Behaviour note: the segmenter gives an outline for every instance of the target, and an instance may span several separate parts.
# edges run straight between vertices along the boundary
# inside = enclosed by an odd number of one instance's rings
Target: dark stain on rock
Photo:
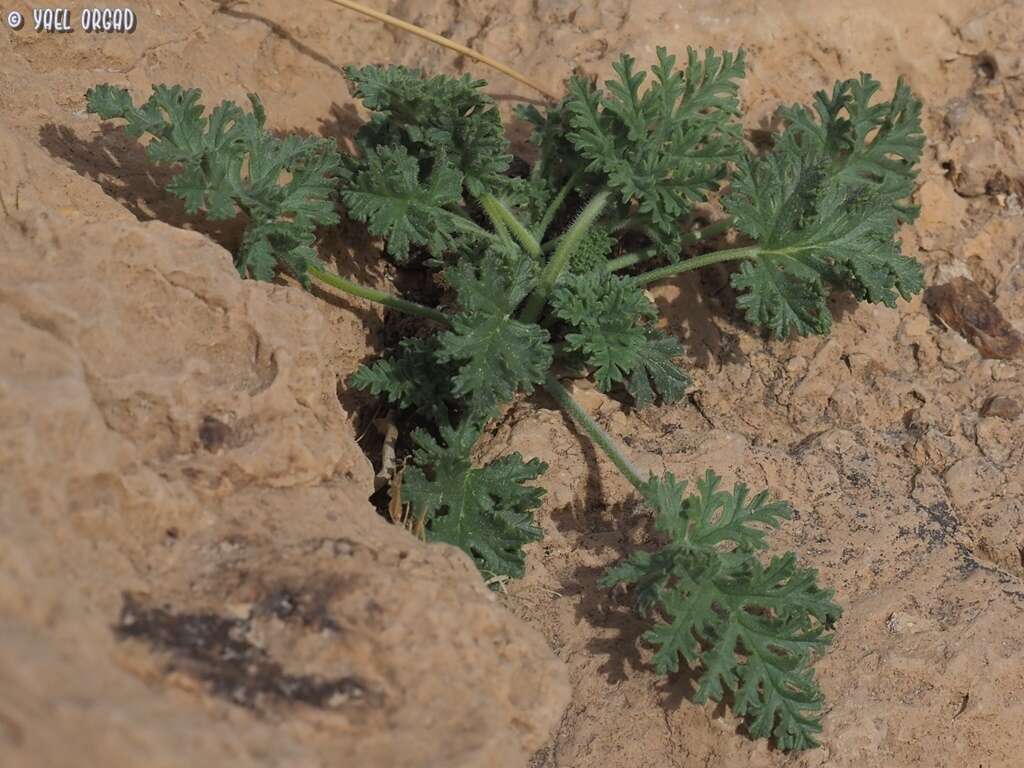
[[[983,357],[994,359],[1008,359],[1018,356],[1024,349],[1024,337],[1012,327],[985,291],[972,281],[963,277],[957,277],[948,283],[931,287],[925,293],[924,300],[934,316],[966,338],[976,348]]]
[[[259,611],[265,615],[272,615],[285,622],[298,621],[304,626],[320,631],[339,632],[340,628],[331,616],[329,610],[330,601],[343,585],[340,581],[328,581],[315,587],[304,589],[294,589],[285,585],[274,590],[259,603]]]
[[[286,673],[279,662],[249,640],[250,620],[223,617],[212,613],[177,613],[166,607],[147,605],[141,597],[126,592],[120,617],[114,631],[120,639],[137,639],[147,642],[153,649],[171,655],[164,672],[183,672],[202,682],[210,693],[249,709],[260,710],[276,704],[298,703],[322,709],[333,710],[348,706],[377,706],[381,696],[357,677],[323,678],[311,675],[295,675]]]
[[[960,527],[960,523],[946,502],[940,501],[920,508],[927,514],[929,521],[918,526],[918,536],[933,545],[944,544],[953,540]]]
[[[913,529],[901,526],[898,533],[902,536],[914,536],[919,540],[925,543],[929,552],[936,548],[950,544],[960,550],[963,546],[954,540],[960,529],[961,523],[945,501],[940,501],[930,505],[917,505],[917,510],[925,515],[927,519],[922,521]]]
[[[231,429],[227,424],[213,416],[208,416],[204,417],[199,429],[199,438],[201,443],[206,450],[211,452],[215,452],[221,449],[224,445],[231,433]]]

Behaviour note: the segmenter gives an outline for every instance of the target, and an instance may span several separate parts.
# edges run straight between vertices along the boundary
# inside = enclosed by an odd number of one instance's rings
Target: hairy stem
[[[690,232],[686,232],[680,241],[683,248],[718,236],[730,230],[733,223],[731,216],[699,229],[695,229]],[[626,254],[615,259],[611,259],[606,267],[609,272],[614,272],[644,261],[657,255],[657,248],[648,248],[644,250]]]
[[[537,237],[542,238],[551,224],[556,214],[563,204],[567,196],[579,181],[583,174],[583,171],[575,171],[562,187],[558,193],[548,206],[537,228]]]
[[[553,374],[548,373],[544,383],[544,388],[602,450],[619,470],[642,495],[646,495],[645,482],[612,439],[585,411]]]
[[[757,246],[730,249],[714,252],[673,264],[638,275],[630,279],[637,285],[642,286],[678,274],[697,269],[713,264],[727,261],[756,258],[761,252],[761,248]]]
[[[653,247],[636,252],[632,252],[608,261],[604,269],[608,272],[616,272],[638,263],[648,260],[658,254],[658,249]]]
[[[610,235],[620,231],[629,229],[631,222],[631,217],[627,216],[605,222],[604,226]],[[543,244],[542,249],[545,253],[551,252],[558,247],[565,235],[564,233]]]
[[[308,271],[310,275],[325,284],[354,296],[375,302],[398,311],[432,320],[447,326],[449,320],[443,313],[435,309],[397,297],[388,293],[357,284],[347,279],[315,267],[309,267]]]
[[[681,246],[685,247],[722,234],[731,229],[734,223],[731,216],[702,228],[686,233],[681,237]],[[657,254],[657,249],[646,249],[639,252],[627,254],[609,261],[607,267],[607,271],[614,272],[647,260]]]
[[[554,254],[542,272],[538,284],[532,293],[520,318],[524,323],[535,323],[543,310],[549,294],[579,243],[590,227],[602,212],[611,193],[607,190],[602,190],[595,195],[585,207],[562,238]]]
[[[417,36],[480,62],[497,70],[541,93],[556,102],[560,97],[543,86],[508,66],[458,43],[385,13],[377,11],[353,0],[327,0],[340,6]]]
[[[461,212],[456,213],[452,221],[458,229],[467,234],[480,237],[484,239],[497,240],[501,240],[500,227],[496,227],[499,232],[491,232],[483,227],[478,225],[468,217],[468,215]]]
[[[485,204],[484,209],[491,221],[495,231],[503,243],[510,247],[514,247],[514,241],[507,227],[501,218],[492,214]]]
[[[708,225],[700,229],[694,230],[683,235],[682,240],[682,245],[687,246],[728,232],[734,225],[734,218],[730,216]]]
[[[541,247],[534,236],[504,204],[493,195],[486,192],[479,200],[484,210],[491,219],[496,229],[506,228],[512,235],[527,251],[532,257],[537,258],[541,255]]]

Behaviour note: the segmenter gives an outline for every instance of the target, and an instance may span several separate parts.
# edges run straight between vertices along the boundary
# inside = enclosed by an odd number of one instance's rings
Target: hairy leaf
[[[368,66],[363,68],[347,67],[345,71],[354,94],[375,114],[367,125],[360,129],[357,142],[366,154],[379,147],[404,146],[410,155],[427,164],[442,156],[459,171],[471,195],[478,197],[487,191],[495,191],[505,184],[504,174],[511,160],[498,111],[493,99],[482,91],[485,82],[466,75],[456,78],[442,75],[426,78],[420,70],[396,66],[382,67]]]
[[[541,539],[541,531],[533,522],[532,511],[540,506],[544,490],[524,484],[539,477],[548,467],[537,458],[525,463],[519,453],[504,456],[482,467],[472,466],[470,454],[480,432],[466,421],[458,430],[441,427],[441,443],[423,431],[415,432],[414,466],[408,466],[403,474],[402,498],[410,503],[414,515],[424,521],[429,540],[444,542],[460,548],[469,554],[485,576],[502,575],[521,577],[524,571],[523,545]]]
[[[156,85],[149,100],[137,108],[126,89],[101,84],[86,93],[88,111],[105,119],[124,118],[126,134],[136,138],[148,133],[153,137],[146,152],[154,162],[181,166],[166,189],[183,200],[188,213],[204,211],[210,219],[232,219],[243,209],[249,221],[236,262],[240,273],[270,281],[277,267],[284,267],[307,286],[309,267],[321,265],[313,249],[316,227],[339,221],[332,197],[335,179],[346,172],[332,141],[296,137],[278,138],[265,129],[266,116],[261,101],[253,94],[248,95],[254,111],[247,113],[231,101],[225,101],[206,116],[199,102],[200,90]]]
[[[657,311],[642,291],[627,279],[598,272],[567,276],[556,289],[552,297],[552,305],[556,316],[570,324],[574,329],[565,336],[569,348],[581,353],[588,364],[594,367],[595,382],[602,391],[610,391],[617,383],[624,383],[640,408],[649,404],[655,399],[655,390],[665,402],[673,402],[682,396],[689,385],[689,379],[672,360],[684,353],[677,340],[653,330],[646,323],[657,316]]]
[[[571,256],[568,268],[571,273],[582,274],[601,270],[606,263],[616,241],[609,234],[606,228],[599,224],[594,224],[586,233],[576,247]]]
[[[724,178],[727,164],[741,155],[740,126],[734,119],[738,113],[737,80],[744,76],[744,54],[718,54],[709,48],[701,59],[695,50],[689,49],[686,70],[675,70],[676,58],[658,47],[658,63],[652,67],[653,82],[643,91],[647,73],[635,71],[635,59],[624,55],[613,65],[618,78],[606,82],[607,94],[579,77],[571,79],[565,108],[571,113],[569,138],[578,153],[588,161],[587,171],[600,175],[608,186],[617,192],[622,204],[637,203],[639,215],[646,221],[659,243],[679,243],[679,220]],[[670,250],[673,259],[679,254]]]
[[[743,263],[731,282],[742,294],[738,302],[751,322],[769,327],[778,338],[794,330],[800,334],[825,334],[832,325],[826,302],[830,289],[850,290],[858,299],[894,306],[898,294],[906,299],[923,286],[918,263],[902,255],[896,235],[899,213],[892,200],[876,184],[852,183],[834,169],[828,158],[807,150],[794,150],[783,145],[764,158],[742,161],[725,204],[738,228],[757,242],[757,257]]]
[[[863,72],[860,78],[836,82],[830,95],[823,91],[815,93],[813,109],[798,105],[779,110],[787,126],[780,140],[790,152],[821,151],[831,157],[839,175],[847,182],[872,184],[879,195],[890,200],[905,220],[916,218],[917,209],[904,201],[911,194],[924,142],[920,119],[921,105],[901,78],[890,101],[870,104],[881,84]]]
[[[354,178],[350,186],[342,192],[342,198],[352,218],[366,223],[370,234],[386,238],[388,253],[400,263],[408,261],[411,245],[426,247],[432,256],[439,258],[454,246],[456,236],[464,226],[462,218],[446,208],[461,200],[462,177],[460,173],[445,161],[443,155],[437,158],[427,179],[421,182],[421,163],[402,146],[382,147],[370,152],[366,159],[366,165]]]
[[[526,324],[512,317],[512,313],[534,286],[532,265],[523,258],[510,265],[502,265],[496,258],[486,258],[479,267],[463,262],[447,270],[446,276],[458,295],[459,312],[452,317],[450,331],[441,334],[438,360],[458,364],[459,370],[453,380],[454,393],[464,398],[474,413],[496,414],[496,405],[511,399],[517,390],[530,391],[541,382],[551,365],[553,355],[547,331],[535,324]]]
[[[578,172],[582,172],[590,163],[589,159],[580,155],[570,138],[572,113],[569,107],[570,97],[566,96],[558,104],[546,106],[543,112],[533,105],[519,105],[516,109],[517,116],[533,126],[529,142],[538,147],[539,154],[531,173],[531,180],[546,184],[553,189],[559,188]]]
[[[698,484],[698,493],[684,498],[685,485],[670,475],[649,480],[644,497],[658,510],[658,528],[670,537],[669,543],[656,553],[639,552],[606,574],[605,585],[634,584],[638,607],[645,615],[654,609],[666,619],[643,636],[658,649],[653,664],[662,675],[677,671],[680,656],[691,666],[701,668],[695,699],[698,703],[711,699],[719,701],[730,691],[737,714],[748,716],[752,736],[773,738],[782,749],[804,749],[816,746],[822,697],[810,667],[814,656],[825,651],[832,638],[828,631],[841,613],[830,592],[817,586],[815,571],[798,567],[792,553],[773,558],[765,567],[755,553],[765,548],[763,525],[773,528],[790,515],[788,504],[770,501],[766,491],[750,497],[746,486],[738,483],[731,492],[719,489],[720,479],[709,471]]]
[[[404,409],[413,409],[426,418],[438,423],[446,423],[448,419],[448,406],[453,398],[451,379],[453,372],[450,366],[442,364],[437,358],[440,347],[437,335],[426,338],[409,338],[401,341],[395,354],[359,368],[348,380],[351,386],[385,398],[394,406]]]

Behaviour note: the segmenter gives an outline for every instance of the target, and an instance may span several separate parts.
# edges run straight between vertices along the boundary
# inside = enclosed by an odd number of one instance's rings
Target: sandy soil
[[[380,343],[380,316],[357,302],[237,279],[229,259],[239,231],[188,220],[136,146],[84,113],[84,90],[107,80],[144,95],[154,81],[200,86],[209,102],[259,92],[275,127],[348,139],[359,119],[339,72],[345,63],[394,62],[486,76],[504,108],[533,95],[515,82],[323,3],[134,2],[140,29],[132,36],[0,34],[0,264],[0,765],[144,765],[601,766],[1017,766],[1024,683],[1024,384],[1017,333],[1024,328],[1024,2],[835,3],[765,1],[398,0],[373,4],[509,62],[555,89],[573,71],[605,75],[619,50],[649,62],[657,45],[747,47],[751,69],[743,91],[749,129],[765,128],[775,108],[864,70],[890,85],[902,74],[925,102],[926,153],[916,197],[923,216],[903,234],[906,249],[924,262],[931,291],[894,311],[834,298],[837,325],[831,337],[769,343],[739,319],[724,269],[676,280],[653,291],[670,330],[683,339],[695,384],[687,403],[635,413],[581,384],[576,394],[643,467],[693,478],[709,467],[790,500],[799,513],[773,540],[818,568],[845,608],[833,651],[816,666],[829,703],[822,748],[793,757],[748,740],[730,711],[691,704],[689,677],[657,678],[626,601],[597,587],[599,574],[628,550],[651,542],[651,515],[543,397],[518,403],[496,427],[483,454],[514,448],[548,462],[542,541],[530,548],[528,576],[495,598],[458,551],[421,544],[381,519],[368,502],[373,472],[357,444],[343,378]],[[324,242],[342,271],[382,285],[391,278],[360,234],[343,230]]]

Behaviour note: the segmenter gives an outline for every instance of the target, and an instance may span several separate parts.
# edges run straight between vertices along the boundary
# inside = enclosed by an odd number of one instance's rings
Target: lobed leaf
[[[515,114],[533,127],[528,141],[538,147],[538,155],[530,175],[533,182],[546,184],[552,190],[559,188],[576,174],[581,173],[590,161],[579,154],[569,136],[572,130],[570,122],[572,117],[568,96],[557,104],[546,106],[543,112],[533,105],[518,105]]]
[[[212,220],[232,219],[243,209],[250,220],[235,262],[241,274],[265,280],[272,279],[278,267],[283,267],[308,286],[308,268],[321,265],[313,249],[316,227],[339,221],[332,197],[336,178],[344,173],[342,161],[331,141],[308,138],[278,138],[265,130],[265,111],[257,95],[249,94],[253,112],[247,113],[231,101],[223,102],[206,117],[199,102],[200,90],[155,84],[150,100],[136,108],[127,90],[101,84],[86,93],[88,111],[106,119],[124,118],[126,134],[136,138],[148,133],[153,137],[146,150],[153,162],[181,166],[166,188],[184,202],[187,213],[203,211]]]
[[[446,271],[447,280],[457,292],[459,310],[451,319],[451,330],[441,334],[438,360],[460,366],[453,380],[453,392],[465,400],[474,413],[496,414],[497,404],[510,400],[519,389],[528,392],[543,381],[553,359],[549,333],[538,325],[524,323],[514,318],[513,313],[535,284],[533,266],[524,257],[509,265],[504,265],[495,257],[483,259],[480,267],[464,261]]]
[[[742,294],[738,302],[751,322],[769,327],[778,338],[790,334],[824,334],[830,330],[832,320],[826,302],[831,289],[850,290],[857,299],[894,306],[897,296],[907,299],[924,286],[920,265],[901,253],[896,235],[899,224],[916,216],[916,210],[908,204],[924,139],[920,124],[920,103],[901,79],[890,102],[870,103],[881,85],[864,73],[859,79],[836,82],[831,94],[817,92],[812,109],[796,105],[779,111],[787,125],[768,156],[742,160],[725,204],[740,230],[756,241],[760,252],[754,260],[743,263],[731,281]]]
[[[582,353],[584,360],[594,368],[595,382],[602,391],[610,391],[616,384],[623,383],[640,408],[653,402],[657,393],[666,402],[678,401],[689,385],[689,379],[672,360],[684,353],[677,340],[653,330],[646,323],[657,316],[657,311],[641,290],[628,280],[601,272],[590,272],[582,275],[569,275],[557,286],[552,297],[553,313],[572,327],[565,337],[569,349]]]
[[[604,266],[607,262],[616,241],[609,234],[607,228],[599,224],[591,226],[577,245],[570,258],[568,269],[571,273],[580,274],[603,271]]]
[[[618,78],[606,81],[607,94],[580,77],[572,78],[564,108],[570,113],[568,139],[587,164],[585,170],[602,178],[604,184],[616,191],[624,206],[636,202],[638,216],[648,224],[656,241],[666,245],[670,257],[678,257],[679,221],[725,177],[727,164],[743,154],[739,125],[734,119],[738,113],[738,79],[744,77],[744,54],[705,52],[703,59],[689,48],[686,70],[675,70],[676,58],[657,48],[658,63],[652,67],[653,80],[645,90],[646,73],[636,71],[634,58],[624,55],[613,65]]]
[[[918,210],[904,201],[911,194],[924,142],[920,119],[921,104],[900,77],[891,101],[870,104],[881,84],[863,72],[860,78],[836,82],[830,95],[821,90],[815,94],[813,109],[798,105],[781,109],[780,114],[788,125],[780,140],[790,151],[819,151],[829,156],[842,179],[853,184],[871,184],[880,195],[889,199],[904,220],[913,220]]]
[[[353,219],[366,223],[369,233],[386,239],[388,253],[400,263],[409,261],[411,245],[424,247],[437,259],[455,246],[456,236],[462,229],[461,217],[446,208],[461,200],[462,175],[441,156],[436,159],[426,180],[421,181],[421,163],[402,146],[382,146],[371,151],[366,158],[365,167],[355,175],[350,186],[342,192],[342,199]]]
[[[922,286],[921,270],[917,263],[901,254],[897,234],[899,212],[891,197],[875,184],[851,183],[835,170],[827,157],[804,150],[799,152],[783,146],[764,158],[742,161],[725,204],[739,229],[756,241],[759,249],[757,257],[743,263],[731,282],[742,294],[738,302],[751,322],[769,327],[778,338],[794,330],[800,334],[825,334],[830,328],[832,319],[826,303],[830,289],[849,290],[859,299],[894,306],[897,296],[908,298]]]
[[[440,347],[437,335],[426,338],[408,338],[401,341],[395,354],[359,368],[349,379],[349,385],[385,398],[395,407],[414,410],[426,418],[439,423],[446,423],[448,419],[448,407],[453,398],[451,383],[453,371],[437,359]]]
[[[504,456],[482,467],[474,467],[469,453],[479,436],[479,430],[467,421],[457,429],[441,427],[441,443],[423,431],[414,432],[414,466],[408,466],[403,474],[402,498],[410,503],[414,514],[425,522],[428,540],[444,542],[460,548],[469,554],[484,575],[522,576],[525,568],[523,545],[541,539],[541,531],[533,522],[532,511],[539,507],[545,491],[525,484],[539,477],[548,467],[536,458],[526,463],[518,453]]]
[[[832,599],[832,591],[818,588],[815,571],[798,567],[792,553],[773,558],[766,568],[755,555],[765,546],[763,526],[775,527],[790,514],[788,504],[770,501],[765,491],[750,498],[747,486],[738,483],[731,492],[720,489],[720,479],[709,471],[698,484],[698,493],[684,498],[685,485],[670,475],[649,480],[643,495],[658,511],[658,528],[670,536],[670,542],[656,553],[638,552],[605,575],[605,585],[634,584],[639,608],[644,615],[656,607],[666,619],[644,635],[645,640],[655,646],[654,667],[662,675],[678,671],[680,657],[701,671],[694,700],[721,700],[731,693],[736,714],[748,717],[751,736],[773,738],[782,749],[806,749],[817,745],[822,697],[810,667],[814,656],[824,652],[831,640],[829,631],[842,612]]]
[[[367,158],[377,148],[402,146],[413,157],[428,165],[441,156],[459,172],[471,195],[478,197],[487,191],[497,191],[505,185],[505,174],[511,160],[499,113],[493,99],[482,91],[485,82],[466,75],[456,78],[442,75],[426,78],[420,70],[398,66],[347,67],[345,71],[353,93],[375,115],[358,133],[357,142]]]

